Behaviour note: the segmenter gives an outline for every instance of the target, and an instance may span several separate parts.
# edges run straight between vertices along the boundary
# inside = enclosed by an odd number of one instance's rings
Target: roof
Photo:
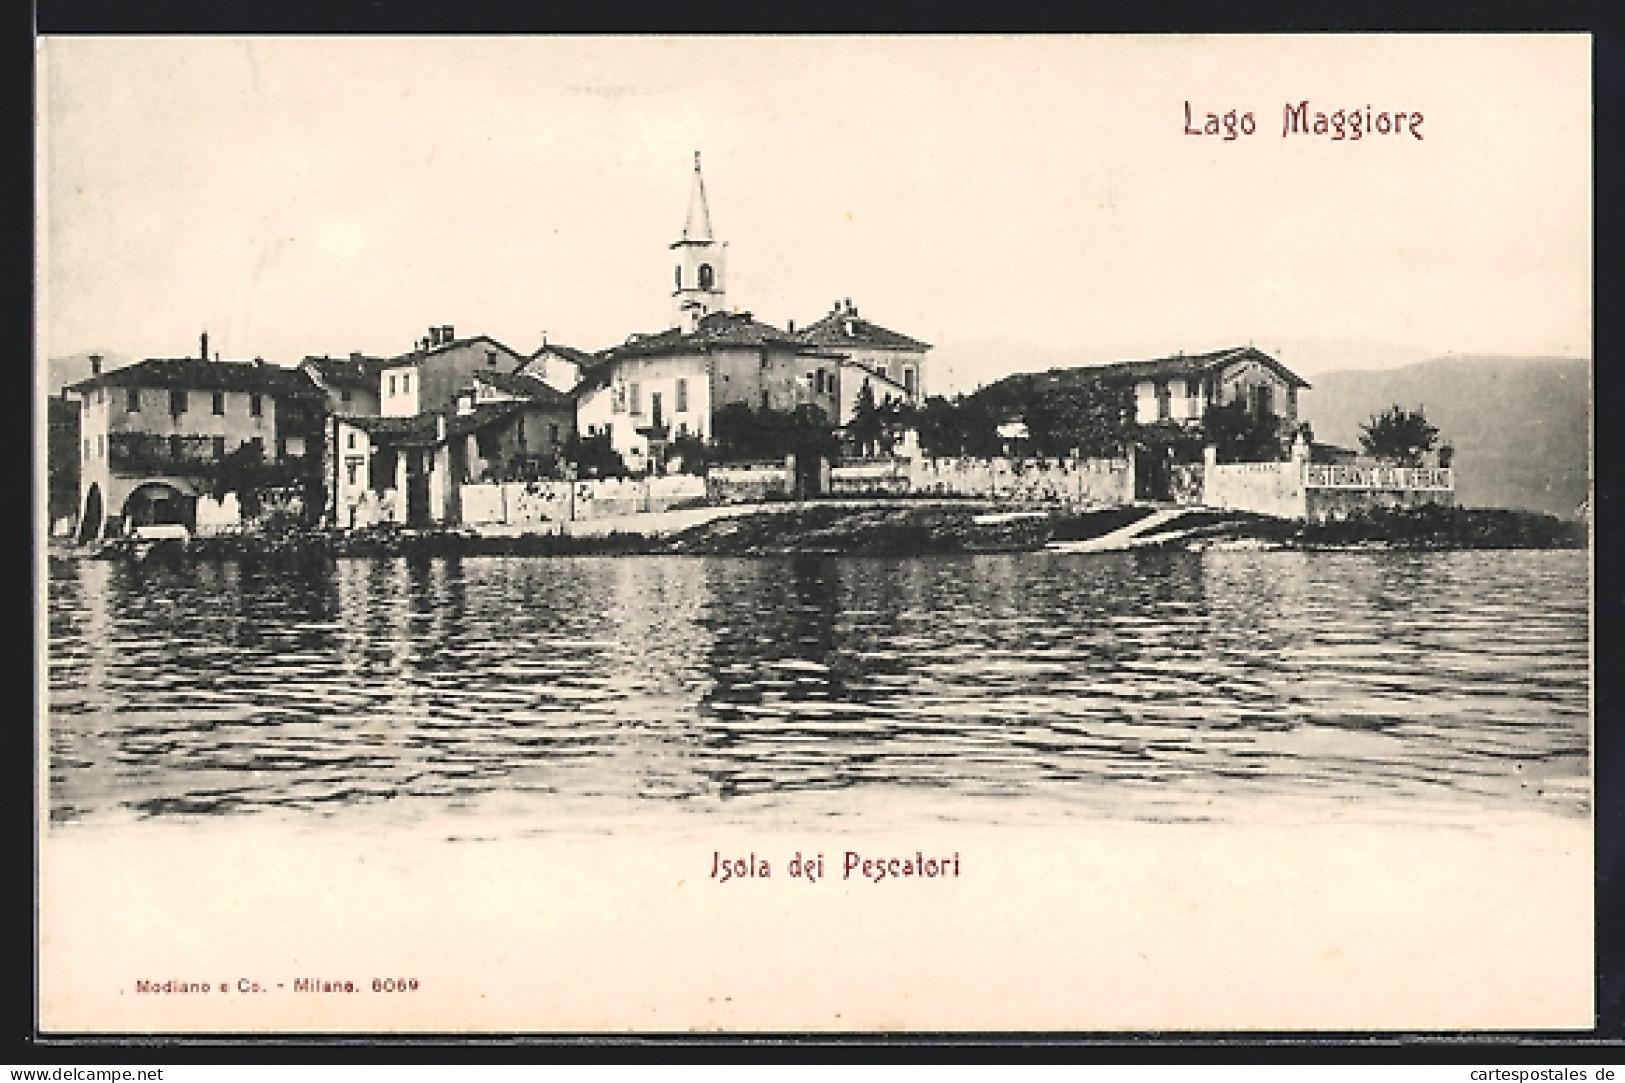
[[[714,240],[700,161],[700,153],[695,151],[694,172],[689,205],[681,240],[676,243],[709,243]]]
[[[425,349],[413,350],[386,360],[380,367],[384,369],[418,365],[427,359],[445,352],[483,342],[495,347],[517,360],[524,360],[524,357],[507,345],[487,335],[476,335],[471,337],[454,339]]]
[[[412,416],[361,416],[345,417],[341,419],[344,423],[360,429],[374,436],[405,440],[426,435],[432,438],[436,431],[435,414],[421,414]]]
[[[546,343],[541,346],[530,356],[529,360],[533,360],[547,353],[554,353],[583,367],[591,366],[598,360],[597,356],[589,352],[565,345],[553,343]]]
[[[1113,381],[1128,380],[1163,379],[1171,377],[1208,375],[1229,364],[1241,361],[1254,361],[1269,367],[1291,385],[1308,389],[1309,383],[1267,353],[1250,346],[1213,351],[1208,353],[1129,361],[1052,372],[1077,373]]]
[[[520,413],[529,408],[531,404],[519,402],[477,404],[471,412],[455,414],[447,418],[447,439],[469,434]]]
[[[391,359],[357,354],[352,354],[346,358],[333,358],[326,356],[307,356],[301,363],[301,368],[314,370],[322,383],[330,387],[363,389],[377,391],[380,371],[395,364]]]
[[[836,347],[862,347],[918,351],[931,349],[929,344],[891,330],[859,317],[852,311],[834,311],[794,334],[797,339],[814,345]]]
[[[572,401],[569,395],[557,390],[538,378],[520,373],[503,373],[495,371],[476,372],[472,378],[478,382],[482,382],[509,394],[518,395],[548,405],[567,405]]]
[[[843,357],[842,362],[843,366],[861,371],[865,380],[871,380],[907,394],[908,390],[906,386],[871,368],[859,361]]]
[[[690,352],[705,352],[718,347],[747,347],[780,346],[798,353],[813,353],[802,340],[787,331],[755,320],[750,313],[713,312],[702,317],[694,332],[687,333],[675,328],[652,334],[631,336],[624,344],[603,350],[596,360],[616,361],[628,358]]]
[[[70,386],[71,390],[80,392],[101,387],[141,387],[212,391],[216,390],[264,393],[282,397],[319,397],[321,392],[306,372],[268,363],[258,359],[251,361],[219,361],[188,357],[184,358],[153,358],[94,376]]]

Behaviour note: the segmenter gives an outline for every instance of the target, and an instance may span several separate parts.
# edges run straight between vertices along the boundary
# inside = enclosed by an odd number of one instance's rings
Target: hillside
[[[1311,423],[1317,440],[1358,448],[1359,424],[1391,404],[1424,409],[1429,419],[1456,448],[1458,499],[1462,506],[1520,508],[1569,517],[1588,495],[1592,409],[1591,366],[1587,360],[1519,357],[1466,356],[1439,359],[1385,371],[1339,371],[1313,377],[1313,389],[1302,394],[1299,414]]]

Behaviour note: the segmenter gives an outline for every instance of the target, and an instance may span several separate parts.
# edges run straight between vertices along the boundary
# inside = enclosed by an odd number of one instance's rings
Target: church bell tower
[[[726,311],[725,276],[726,244],[720,244],[714,239],[701,168],[700,153],[696,150],[690,202],[681,238],[670,246],[674,253],[674,287],[675,325],[685,332],[693,332],[702,317],[711,312]]]

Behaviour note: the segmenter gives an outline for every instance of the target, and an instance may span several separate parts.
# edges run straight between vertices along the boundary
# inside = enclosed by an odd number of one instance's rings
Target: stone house
[[[451,325],[432,328],[413,351],[392,359],[379,369],[379,416],[404,417],[452,410],[459,393],[468,388],[475,374],[485,372],[512,374],[527,360],[507,346],[487,336],[459,339]]]
[[[1273,357],[1250,345],[1206,353],[1121,362],[1073,370],[1080,375],[1100,378],[1109,384],[1130,386],[1133,390],[1136,422],[1145,425],[1168,421],[1189,425],[1200,424],[1208,405],[1241,402],[1256,416],[1272,414],[1281,420],[1284,433],[1297,428],[1298,392],[1309,388],[1310,384]]]
[[[795,338],[822,351],[839,355],[841,359],[842,408],[839,423],[844,426],[849,420],[863,380],[870,377],[876,401],[882,403],[888,394],[911,405],[919,405],[927,396],[927,355],[931,345],[861,318],[851,300],[847,299],[843,305],[838,301],[824,317],[793,334]]]
[[[748,313],[714,312],[701,317],[692,333],[677,329],[629,338],[625,344],[601,352],[599,363],[589,371],[576,391],[578,432],[588,437],[608,432],[612,444],[635,473],[657,468],[667,444],[686,435],[712,441],[716,413],[728,404],[790,412],[803,405],[817,405],[834,424],[840,413],[840,355],[809,346],[784,330],[757,321]]]
[[[95,360],[91,377],[70,387],[80,400],[80,452],[79,539],[92,540],[127,525],[179,524],[196,529],[196,500],[211,487],[221,461],[244,445],[257,445],[263,461],[288,467],[290,475],[310,463],[306,453],[318,453],[324,397],[306,373],[256,360],[208,360],[206,335],[199,358],[152,358],[105,373]]]

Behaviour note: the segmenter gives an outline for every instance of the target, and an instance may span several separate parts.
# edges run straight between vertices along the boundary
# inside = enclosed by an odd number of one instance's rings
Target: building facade
[[[486,372],[509,374],[519,369],[526,359],[504,344],[484,335],[463,339],[456,338],[453,325],[430,328],[430,334],[421,340],[417,349],[390,360],[379,371],[379,417],[406,417],[452,410],[459,394],[470,386],[474,374]]]
[[[847,384],[845,403],[847,407],[855,403],[858,392],[851,370],[860,368],[878,377],[873,387],[877,402],[890,393],[912,406],[922,403],[928,395],[927,360],[929,344],[881,326],[861,317],[850,298],[843,303],[836,302],[825,316],[795,333],[797,339],[820,350],[841,355]],[[843,425],[849,420],[850,411],[846,408],[841,419]]]
[[[1285,430],[1296,428],[1298,413],[1298,392],[1309,388],[1309,383],[1271,356],[1249,345],[1201,354],[1132,361],[1080,370],[1111,384],[1133,388],[1135,422],[1145,425],[1167,422],[1198,425],[1209,405],[1242,403],[1254,416],[1276,416]]]
[[[295,469],[309,464],[308,454],[318,454],[324,396],[305,373],[255,361],[223,361],[200,358],[150,359],[104,374],[96,362],[92,376],[71,388],[80,398],[80,464],[79,539],[90,541],[126,527],[175,523],[196,529],[196,499],[211,488],[224,460],[246,445],[257,447],[256,460]]]

